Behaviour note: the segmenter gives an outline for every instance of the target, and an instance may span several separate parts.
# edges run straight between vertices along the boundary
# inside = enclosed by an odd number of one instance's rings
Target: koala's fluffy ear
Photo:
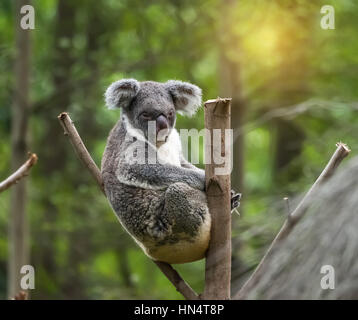
[[[140,84],[137,80],[133,79],[122,79],[111,84],[107,89],[105,93],[105,100],[106,104],[109,109],[121,108],[125,108],[129,106],[132,100],[137,94],[140,88]]]
[[[170,94],[172,95],[175,107],[178,112],[186,114],[190,116],[194,114],[201,105],[202,99],[202,92],[200,88],[195,85],[185,82],[174,80],[170,80],[165,83],[165,85]]]

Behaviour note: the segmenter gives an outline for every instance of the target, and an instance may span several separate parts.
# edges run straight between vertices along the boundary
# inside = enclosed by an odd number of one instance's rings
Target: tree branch
[[[249,292],[260,279],[265,270],[266,263],[275,251],[278,244],[289,235],[289,234],[304,215],[315,194],[319,187],[333,175],[336,169],[344,158],[349,154],[350,150],[345,144],[340,142],[336,144],[337,148],[330,160],[320,175],[301,201],[295,210],[290,214],[286,220],[265,254],[253,273],[236,295],[235,294],[234,299],[244,299]]]
[[[70,117],[68,113],[62,112],[58,117],[60,123],[64,130],[64,134],[68,137],[79,158],[81,161],[89,171],[96,181],[101,190],[105,195],[104,188],[101,173],[99,169],[93,160],[85,146],[75,127],[73,122]],[[157,261],[153,261],[164,274],[177,290],[179,292],[188,300],[194,300],[199,299],[198,295],[194,291],[181,277],[176,270],[173,269],[172,266],[166,263]]]
[[[28,175],[29,171],[30,171],[31,167],[35,165],[38,159],[37,155],[35,154],[30,154],[28,160],[15,172],[6,179],[4,181],[0,182],[0,192],[1,192],[7,189],[18,182],[21,179]]]
[[[105,193],[102,179],[100,171],[86,148],[75,126],[68,113],[64,112],[58,116],[60,123],[64,130],[64,134],[68,137],[72,145],[80,160],[85,166],[89,171],[93,177],[96,181],[102,192]]]
[[[204,105],[205,127],[208,131],[208,135],[205,140],[205,153],[210,163],[205,165],[206,185],[206,192],[211,219],[211,236],[208,250],[206,256],[205,285],[205,289],[202,295],[202,299],[230,299],[231,267],[231,187],[230,179],[231,167],[231,150],[232,144],[226,130],[230,128],[231,99],[223,99],[208,100]],[[220,130],[221,135],[220,140],[214,138],[214,130]],[[218,164],[216,160],[219,155],[224,158],[224,163]]]
[[[179,274],[170,264],[162,262],[157,261],[153,261],[169,280],[176,288],[176,290],[182,294],[187,300],[197,300],[200,298],[199,297],[195,291],[183,280]]]

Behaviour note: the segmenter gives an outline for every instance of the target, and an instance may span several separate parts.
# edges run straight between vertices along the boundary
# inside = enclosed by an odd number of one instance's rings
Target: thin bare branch
[[[81,161],[90,172],[96,181],[103,193],[105,194],[104,189],[101,173],[99,169],[90,155],[77,131],[75,126],[68,113],[64,112],[58,116],[60,123],[64,130],[64,134],[68,137],[75,151],[79,157]],[[194,291],[181,277],[176,270],[172,268],[169,264],[162,262],[154,261],[154,262],[174,286],[186,299],[190,300],[194,300],[198,299],[198,295]]]
[[[263,273],[268,260],[271,257],[277,246],[283,239],[285,239],[304,215],[315,194],[319,187],[333,175],[336,169],[344,158],[349,154],[350,150],[345,144],[340,142],[336,144],[337,148],[330,160],[320,175],[301,201],[297,207],[289,216],[286,220],[262,259],[253,273],[236,295],[235,294],[234,299],[244,299],[249,292],[260,279]]]
[[[1,192],[7,189],[18,182],[21,179],[28,175],[28,174],[30,170],[36,163],[38,159],[37,155],[35,154],[30,154],[28,160],[15,172],[6,179],[4,181],[0,182],[0,192]]]
[[[187,300],[199,300],[199,297],[191,287],[183,280],[179,274],[170,264],[162,262],[157,261],[153,261],[169,280],[176,288],[176,290],[182,294]]]
[[[104,188],[102,179],[100,171],[94,161],[90,155],[81,138],[79,135],[77,130],[75,126],[68,113],[64,112],[58,116],[60,123],[64,130],[64,134],[68,137],[72,145],[78,156],[81,161],[89,171],[93,177],[96,181],[103,193],[104,193]]]

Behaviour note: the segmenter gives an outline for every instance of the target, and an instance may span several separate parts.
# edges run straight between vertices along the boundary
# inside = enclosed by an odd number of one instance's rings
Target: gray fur
[[[126,79],[120,80],[115,82],[110,85],[106,91],[105,96],[106,103],[109,109],[120,108],[120,107],[124,108],[128,107],[132,100],[137,94],[139,90],[139,82],[134,79]]]
[[[147,118],[155,119],[159,115],[164,115],[169,124],[170,134],[174,134],[175,116],[175,111],[180,110],[190,113],[201,103],[201,90],[193,85],[177,81],[168,82],[164,84],[148,81],[140,83],[134,79],[116,81],[107,90],[105,95],[106,103],[110,108],[117,107],[122,107],[122,118],[110,132],[102,161],[102,175],[106,194],[121,223],[140,245],[149,256],[160,246],[185,242],[189,247],[199,235],[200,228],[204,222],[210,221],[205,192],[205,172],[188,163],[183,157],[180,151],[173,144],[173,153],[180,152],[180,161],[178,165],[157,163],[153,164],[148,163],[148,152],[158,153],[158,145],[154,146],[147,141]],[[126,156],[134,142],[141,138],[132,133],[133,129],[139,129],[143,132],[145,149],[145,163],[139,164],[128,162]],[[145,119],[141,116],[145,113]],[[203,257],[206,249],[202,253]]]
[[[177,110],[181,112],[185,113],[189,115],[193,115],[201,105],[201,100],[202,94],[201,89],[196,86],[189,83],[185,83],[177,80],[170,80],[164,85],[171,94],[175,105]]]

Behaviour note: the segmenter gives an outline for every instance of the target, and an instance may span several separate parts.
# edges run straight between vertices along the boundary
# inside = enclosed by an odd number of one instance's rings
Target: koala
[[[134,79],[124,79],[112,83],[105,92],[106,105],[109,109],[122,108],[121,118],[110,132],[102,160],[101,171],[106,195],[121,224],[151,259],[172,264],[191,262],[203,258],[208,247],[210,236],[211,218],[207,205],[205,190],[205,172],[190,163],[183,157],[180,138],[175,126],[177,112],[192,116],[201,105],[202,92],[200,88],[190,83],[173,80],[162,83],[150,81],[140,82]],[[232,198],[232,205],[238,206],[238,196]],[[153,130],[149,130],[151,122]],[[141,148],[133,148],[134,144]]]

